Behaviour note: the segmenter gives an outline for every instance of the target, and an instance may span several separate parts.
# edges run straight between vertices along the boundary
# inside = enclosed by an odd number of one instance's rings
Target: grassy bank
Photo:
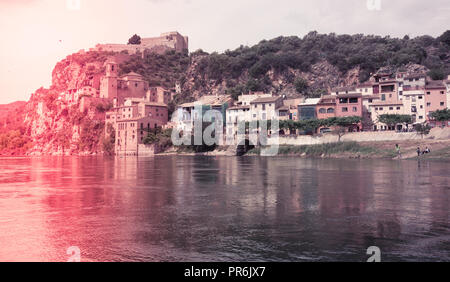
[[[283,156],[320,157],[318,158],[356,158],[379,159],[403,159],[408,160],[417,159],[417,147],[423,150],[427,147],[431,149],[431,153],[422,155],[419,157],[424,160],[450,160],[450,140],[404,140],[406,141],[388,142],[344,142],[314,145],[294,146],[280,146],[278,155]],[[256,148],[246,153],[249,155],[260,155],[260,148]],[[401,156],[399,157],[395,149],[396,144],[399,144],[401,151]]]
[[[394,151],[382,150],[372,146],[368,146],[355,142],[341,142],[337,143],[333,143],[312,145],[294,146],[280,146],[278,155],[291,155],[309,157],[346,157],[365,158],[371,157],[376,155],[380,157],[391,158],[394,156]],[[249,155],[260,155],[260,148],[256,148],[248,152]]]

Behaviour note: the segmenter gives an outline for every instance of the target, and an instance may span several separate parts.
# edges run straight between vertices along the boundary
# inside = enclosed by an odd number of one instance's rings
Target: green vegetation
[[[150,86],[162,86],[168,88],[174,88],[175,83],[179,82],[183,83],[185,75],[190,63],[189,55],[186,53],[175,52],[173,49],[162,54],[158,54],[153,52],[145,53],[144,57],[141,55],[132,55],[129,60],[120,65],[121,75],[131,72],[135,72],[141,75],[149,82]]]
[[[370,147],[361,145],[356,142],[340,142],[338,143],[331,143],[314,145],[294,146],[280,146],[278,152],[279,155],[302,155],[311,157],[330,156],[338,154],[349,153],[361,155],[366,155],[378,153],[377,149]],[[260,154],[260,148],[256,148],[249,151],[248,154]]]
[[[26,136],[19,130],[12,130],[4,133],[0,133],[0,153],[6,153],[12,155],[18,155],[23,154],[32,147],[32,143],[30,137]]]
[[[432,113],[431,115],[434,120],[441,122],[450,121],[450,111],[449,109],[445,109],[443,110],[438,110]]]
[[[316,119],[296,121],[290,120],[279,120],[279,130],[290,130],[311,131],[315,131],[321,127],[338,127],[347,128],[350,126],[355,125],[361,122],[361,117],[354,116],[352,117],[334,117],[326,119]],[[269,120],[267,121],[256,121],[255,126],[259,128],[263,124],[267,123],[267,127],[270,129],[273,121]],[[245,125],[247,129],[251,126],[249,121]]]
[[[307,90],[309,86],[307,80],[301,77],[297,77],[294,82],[294,84],[295,88],[298,93],[303,93]]]
[[[414,128],[418,134],[420,134],[422,137],[423,138],[424,136],[429,134],[431,130],[431,126],[425,123],[421,124],[418,124],[414,125]]]
[[[442,68],[435,68],[433,69],[432,69],[427,73],[431,78],[433,80],[442,80],[446,78],[446,71]]]
[[[97,121],[88,119],[84,119],[81,123],[80,138],[78,144],[79,149],[82,151],[87,151],[92,152],[96,151],[97,145],[99,145],[103,135],[104,125],[104,121]]]
[[[128,45],[140,45],[141,43],[141,37],[136,34],[134,34],[128,41]]]
[[[113,155],[115,152],[115,130],[112,124],[108,124],[106,128],[106,136],[102,139],[103,151],[108,155]]]
[[[264,79],[270,69],[277,73],[284,73],[288,68],[304,72],[308,72],[313,64],[325,60],[337,67],[340,71],[345,72],[359,65],[362,74],[360,80],[365,81],[370,74],[385,66],[400,67],[409,63],[423,64],[430,69],[439,69],[448,75],[450,67],[446,62],[450,48],[448,30],[442,36],[436,39],[430,36],[422,36],[414,38],[404,37],[403,39],[360,34],[352,35],[320,34],[316,32],[311,32],[302,38],[294,36],[288,37],[281,36],[271,40],[264,40],[252,47],[242,46],[234,50],[227,50],[223,54],[215,53],[208,55],[202,54],[198,69],[204,78],[213,79],[219,83],[241,77],[247,71],[251,79],[255,79],[265,87],[270,86],[270,81]]]
[[[378,121],[385,124],[390,128],[394,127],[398,124],[404,124],[402,123],[411,124],[412,122],[412,116],[410,115],[389,114],[384,114],[379,117]]]
[[[144,144],[153,144],[158,146],[164,149],[169,147],[172,146],[171,136],[172,134],[172,129],[162,130],[160,128],[156,128],[149,131],[147,135],[143,140]]]

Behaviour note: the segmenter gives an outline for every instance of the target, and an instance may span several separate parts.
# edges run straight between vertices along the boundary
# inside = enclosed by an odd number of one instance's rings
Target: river
[[[153,158],[61,157],[29,158],[0,158],[0,261],[66,261],[76,255],[83,261],[359,261],[364,262],[370,257],[365,253],[368,247],[375,246],[381,249],[381,261],[450,261],[450,164],[443,162],[303,159],[295,157],[275,157],[271,158],[249,157],[162,156]],[[67,252],[69,246],[80,250],[79,254]]]

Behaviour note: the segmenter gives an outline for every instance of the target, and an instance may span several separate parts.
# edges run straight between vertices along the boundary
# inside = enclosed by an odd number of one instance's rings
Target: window
[[[389,107],[389,111],[390,109],[392,112],[393,108],[394,107]]]
[[[423,99],[423,96],[418,96],[418,99]]]
[[[444,102],[440,102],[440,106],[444,106],[446,104]]]
[[[334,109],[333,108],[329,108],[327,111],[327,113],[334,113]]]
[[[384,94],[382,94],[381,99],[383,101],[387,100],[386,99],[386,95]]]
[[[357,112],[358,110],[358,108],[357,107],[353,107],[353,112]]]
[[[428,95],[432,94],[428,91],[428,92],[425,93]]]
[[[419,116],[419,119],[423,119],[423,116]]]
[[[444,91],[440,91],[440,94],[444,94]]]
[[[342,103],[340,104],[344,103],[348,103],[348,98],[340,98],[339,101],[339,103]]]
[[[348,108],[347,107],[343,107],[342,110],[342,112],[348,112]]]
[[[349,103],[358,103],[358,98],[350,98]]]
[[[423,109],[423,105],[420,105],[420,109]]]
[[[411,108],[411,112],[417,112],[417,110],[416,106],[412,106]]]
[[[389,97],[392,98],[392,94],[389,94]]]
[[[373,99],[369,99],[368,102],[371,103],[373,102]]]
[[[266,105],[264,104],[262,104],[262,110],[265,110],[266,109]]]
[[[427,104],[427,107],[430,107],[431,105],[431,103],[429,101]]]
[[[326,109],[324,108],[320,108],[319,111],[319,113],[323,114],[326,113]]]
[[[377,107],[375,107],[375,111],[378,111],[380,109]]]
[[[400,107],[395,108],[398,110],[399,110],[402,108]]]

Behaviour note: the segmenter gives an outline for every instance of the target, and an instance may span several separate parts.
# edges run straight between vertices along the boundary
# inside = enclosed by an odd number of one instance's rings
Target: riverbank
[[[288,146],[284,145],[279,147],[278,156],[296,156],[308,158],[328,158],[343,159],[347,158],[356,159],[417,159],[417,147],[420,147],[422,151],[427,147],[431,150],[431,154],[425,154],[420,156],[421,159],[436,160],[450,160],[450,140],[427,140],[413,140],[382,142],[346,142],[298,146]],[[247,155],[259,155],[260,149],[256,148],[248,152]],[[400,145],[400,157],[396,151],[396,144]]]
[[[278,152],[277,156],[295,156],[305,158],[319,158],[342,159],[401,159],[405,160],[412,159],[417,159],[417,147],[420,147],[422,151],[427,147],[431,150],[431,154],[425,154],[420,156],[421,159],[432,160],[450,160],[450,139],[444,140],[437,140],[424,139],[420,140],[386,141],[360,142],[340,142],[323,144],[298,146],[286,145],[279,146]],[[172,155],[195,156],[233,156],[226,147],[219,147],[214,150],[207,152],[198,152],[190,151],[185,149],[181,150],[174,148],[157,155]],[[247,152],[246,156],[260,156],[260,148],[256,148]],[[397,143],[400,147],[401,156],[398,155],[395,148]]]

